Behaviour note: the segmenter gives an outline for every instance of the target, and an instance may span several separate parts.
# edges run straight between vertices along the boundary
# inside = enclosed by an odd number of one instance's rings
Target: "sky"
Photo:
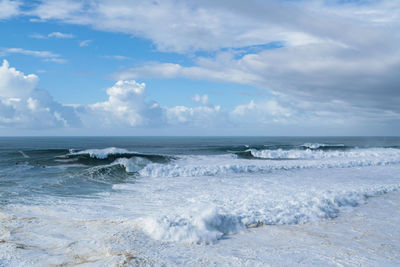
[[[243,0],[167,0],[163,1],[95,0],[78,1],[72,0],[0,0],[0,136],[42,136],[169,135],[326,136],[337,135],[398,136],[400,132],[400,1],[388,0]]]

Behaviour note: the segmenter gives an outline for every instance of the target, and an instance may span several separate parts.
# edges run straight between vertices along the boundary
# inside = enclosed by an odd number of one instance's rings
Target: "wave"
[[[186,176],[190,177],[197,176],[210,176],[235,173],[253,173],[268,172],[276,170],[288,170],[318,168],[344,168],[374,166],[378,166],[396,164],[400,163],[400,149],[360,149],[346,152],[340,151],[325,152],[323,151],[280,150],[272,151],[268,150],[256,151],[250,150],[251,155],[250,159],[274,159],[272,160],[252,160],[246,159],[233,155],[205,156],[187,156],[166,164],[150,163],[138,172],[141,176],[152,177],[171,177]]]
[[[136,157],[131,158],[119,158],[110,164],[94,166],[84,170],[78,174],[88,178],[99,182],[114,183],[118,183],[123,182],[133,174],[135,174],[145,166],[152,162],[145,158]],[[80,166],[76,164],[71,164],[69,165],[60,165],[63,166],[69,166],[73,167],[75,165]]]
[[[104,165],[96,166],[86,169],[76,174],[80,177],[83,177],[89,180],[101,183],[113,184],[118,183],[122,183],[126,181],[129,177],[129,173],[127,173],[124,167],[118,164],[113,164],[115,165]]]
[[[284,150],[280,149],[274,150],[260,150],[250,149],[245,151],[250,155],[255,158],[270,159],[311,159],[316,160],[333,159],[337,158],[339,159],[352,158],[356,159],[371,158],[375,158],[394,157],[400,159],[400,150],[392,148],[371,148],[367,149],[354,149],[346,151],[328,151],[307,149],[305,150]]]
[[[138,174],[145,177],[208,176],[232,173],[251,173],[268,172],[276,170],[285,170],[319,168],[344,168],[400,164],[400,149],[394,148],[357,148],[345,150],[295,149],[258,149],[250,148],[240,152],[232,152],[228,154],[200,155],[184,155],[176,156],[141,153],[120,148],[110,147],[102,149],[90,149],[78,151],[70,150],[68,154],[63,149],[49,150],[37,150],[36,153],[51,153],[52,157],[35,157],[33,152],[29,152],[27,160],[35,166],[56,166],[61,164],[63,168],[91,167],[95,166],[101,169],[114,168],[113,165],[120,165],[125,172]],[[315,147],[326,144],[311,144]],[[60,155],[61,151],[65,153]]]
[[[159,163],[166,163],[175,157],[165,155],[151,154],[146,154],[133,151],[126,150],[121,148],[109,147],[110,148],[98,149],[90,149],[78,151],[70,150],[68,154],[61,156],[57,157],[57,160],[75,160],[80,163],[90,165],[103,165],[104,163],[109,164],[119,159],[124,159],[133,158],[144,158],[150,162]]]
[[[75,151],[71,149],[69,154],[67,156],[71,157],[78,156],[88,156],[92,158],[101,159],[106,159],[110,157],[121,156],[132,155],[138,153],[136,152],[128,151],[128,150],[120,148],[112,147],[108,147],[110,148],[98,149],[89,149],[75,152]]]
[[[120,158],[110,164],[110,166],[119,165],[123,167],[124,167],[125,171],[129,173],[136,173],[147,165],[151,163],[148,159],[139,157],[134,157],[136,158],[129,158],[131,159],[125,158]]]
[[[318,194],[302,199],[283,202],[278,202],[271,206],[267,206],[263,208],[257,207],[253,208],[249,207],[241,211],[229,213],[220,208],[208,208],[201,211],[196,211],[191,214],[173,216],[169,215],[157,218],[151,217],[140,218],[136,222],[137,226],[152,238],[157,240],[207,244],[216,242],[219,239],[226,235],[239,233],[249,228],[265,225],[302,224],[327,219],[332,219],[337,217],[344,208],[355,207],[365,203],[368,198],[382,195],[391,192],[399,191],[400,185],[391,185],[383,187],[375,187],[363,189],[359,191],[345,191],[333,192],[329,191]]]
[[[316,143],[305,143],[300,147],[307,149],[314,149],[312,150],[318,149],[323,150],[327,150],[336,149],[334,150],[343,149],[347,149],[354,148],[350,146],[346,146],[343,144],[334,144]]]

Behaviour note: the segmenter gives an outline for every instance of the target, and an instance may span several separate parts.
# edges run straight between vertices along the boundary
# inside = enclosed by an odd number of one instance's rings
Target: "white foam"
[[[179,159],[168,164],[161,164],[155,163],[149,164],[139,171],[139,175],[153,177],[172,177],[185,176],[190,177],[229,174],[251,173],[266,172],[277,170],[287,170],[320,168],[344,168],[374,166],[388,165],[400,163],[400,150],[388,148],[384,149],[356,149],[349,151],[326,151],[304,150],[250,150],[253,155],[260,158],[273,159],[283,159],[281,160],[251,160],[238,158],[234,155],[202,156],[186,156]]]
[[[265,250],[265,245],[254,236],[241,243],[240,238],[254,231],[253,227],[263,228],[271,238],[269,255],[275,255],[275,264],[280,265],[279,258],[289,245],[298,259],[307,258],[307,248],[313,248],[320,257],[318,249],[320,242],[314,242],[312,235],[324,236],[327,229],[314,227],[322,222],[346,214],[357,214],[358,206],[372,202],[369,198],[400,190],[400,168],[398,155],[394,149],[360,149],[341,157],[331,157],[289,160],[251,160],[238,158],[234,155],[194,156],[183,156],[166,164],[155,164],[139,158],[132,159],[120,158],[111,163],[123,166],[128,172],[136,170],[147,164],[139,173],[153,178],[141,177],[112,185],[114,189],[85,197],[61,197],[54,195],[38,195],[25,201],[9,203],[0,206],[0,265],[69,265],[88,264],[108,266],[123,265],[215,265],[231,264],[238,266],[268,263],[268,257],[260,259],[262,251],[255,258],[254,247],[258,246]],[[332,242],[325,246],[332,250],[332,259],[336,260],[336,250],[349,247],[350,251],[360,251],[361,243],[345,241],[339,237],[338,242]],[[313,228],[309,233],[311,244],[295,243],[292,238],[301,228],[306,232],[308,226]],[[369,239],[383,244],[382,234],[392,235],[391,229],[375,227],[370,233],[375,234]],[[271,232],[287,227],[283,225],[297,225],[274,239]],[[378,262],[398,254],[395,249],[391,254],[373,254]],[[136,250],[151,256],[149,260]],[[358,223],[368,223],[363,216]],[[305,248],[302,252],[296,254],[298,247]],[[379,206],[372,209],[372,213],[380,210]],[[199,244],[215,244],[211,246],[196,246]],[[129,262],[133,259],[140,259],[140,262]],[[398,218],[398,213],[393,212],[393,217]],[[274,228],[264,225],[279,225]],[[194,257],[198,261],[190,261]]]
[[[187,217],[177,216],[165,216],[158,218],[147,217],[138,219],[136,222],[139,228],[156,240],[167,241],[173,241],[191,243],[199,243],[206,244],[213,243],[226,234],[235,234],[245,229],[238,218],[229,215],[219,214],[216,208],[208,208],[195,215]]]
[[[119,158],[109,165],[119,165],[123,166],[128,173],[133,173],[138,171],[148,164],[152,162],[142,157],[135,157],[133,158]]]
[[[318,221],[322,219],[331,219],[337,217],[342,209],[349,207],[354,207],[365,203],[368,198],[400,190],[400,185],[390,185],[387,186],[367,188],[359,191],[322,192],[290,201],[279,201],[272,203],[253,203],[253,207],[248,207],[244,209],[227,210],[223,208],[210,208],[194,212],[190,215],[184,215],[164,216],[156,219],[151,217],[143,218],[137,220],[138,225],[143,231],[156,240],[169,241],[176,241],[190,243],[213,243],[227,234],[234,234],[244,231],[245,227],[256,227],[264,225],[301,224]]]
[[[105,159],[110,155],[132,154],[138,153],[136,152],[130,151],[125,149],[113,147],[108,147],[110,148],[98,149],[89,149],[76,152],[70,151],[69,155],[88,155],[93,158],[101,159]]]
[[[333,151],[313,150],[309,149],[303,150],[284,150],[280,149],[274,150],[258,150],[252,149],[248,150],[253,156],[258,158],[275,159],[322,159],[320,160],[337,158],[340,159],[369,159],[390,158],[394,158],[400,160],[400,149],[388,148],[371,148],[367,149],[354,149],[346,151]]]
[[[332,144],[316,143],[305,143],[301,146],[306,147],[312,149],[316,149],[326,147],[344,147],[344,145],[342,144]]]

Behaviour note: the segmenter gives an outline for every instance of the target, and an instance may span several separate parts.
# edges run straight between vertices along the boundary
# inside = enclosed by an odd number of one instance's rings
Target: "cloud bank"
[[[9,66],[8,61],[4,60],[0,68],[0,127],[10,127],[36,129],[50,128],[69,127],[77,127],[81,125],[80,121],[73,108],[65,106],[53,100],[47,91],[36,89],[39,79],[36,75],[32,74],[27,75]]]
[[[76,105],[75,110],[85,125],[95,124],[110,127],[122,126],[131,127],[166,127],[180,125],[197,127],[215,125],[250,125],[268,127],[275,125],[290,125],[294,127],[338,125],[344,129],[366,125],[384,129],[400,123],[400,74],[400,2],[387,0],[373,1],[325,1],[321,0],[273,1],[199,1],[195,0],[135,1],[134,5],[127,1],[89,0],[85,1],[65,0],[41,0],[35,5],[29,5],[21,1],[2,1],[0,3],[9,11],[0,13],[0,20],[21,14],[20,6],[24,6],[24,15],[41,22],[50,21],[76,25],[83,25],[99,31],[116,32],[150,40],[157,51],[186,55],[190,60],[184,64],[175,62],[147,62],[118,70],[113,76],[117,82],[107,90],[108,100],[84,106]],[[269,91],[271,97],[258,97],[227,110],[220,104],[213,105],[208,96],[193,95],[194,107],[190,104],[166,107],[147,99],[144,84],[135,82],[145,78],[183,78],[245,85]],[[3,54],[17,53],[39,57],[52,61],[61,61],[60,56],[44,51],[36,51],[17,48],[8,48],[2,50]],[[82,41],[81,46],[88,45]]]

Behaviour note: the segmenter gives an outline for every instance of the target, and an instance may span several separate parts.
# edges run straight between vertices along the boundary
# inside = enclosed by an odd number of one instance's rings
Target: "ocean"
[[[1,137],[0,142],[0,266],[281,266],[400,266],[400,137],[394,137],[14,137]]]

